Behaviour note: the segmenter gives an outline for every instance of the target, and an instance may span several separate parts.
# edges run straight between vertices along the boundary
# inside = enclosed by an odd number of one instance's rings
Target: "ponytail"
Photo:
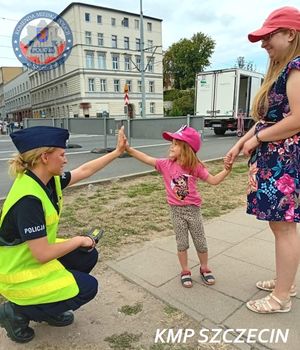
[[[40,147],[42,148],[38,148],[31,150],[30,150],[21,154],[19,153],[15,155],[13,159],[9,160],[9,173],[12,177],[16,177],[20,174],[22,174],[28,169],[33,169],[40,161],[40,156],[44,153],[51,153],[56,149],[53,147]]]

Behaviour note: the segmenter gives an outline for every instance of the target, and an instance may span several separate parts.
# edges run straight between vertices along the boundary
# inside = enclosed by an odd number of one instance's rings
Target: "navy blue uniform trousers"
[[[96,249],[93,249],[90,253],[82,252],[79,248],[58,259],[65,267],[69,271],[73,274],[79,289],[79,293],[72,298],[61,301],[44,304],[23,306],[14,304],[16,311],[25,316],[30,320],[38,321],[39,322],[44,320],[49,316],[56,316],[68,310],[75,310],[92,300],[96,296],[98,289],[98,281],[92,276],[89,273],[98,261],[98,253]]]

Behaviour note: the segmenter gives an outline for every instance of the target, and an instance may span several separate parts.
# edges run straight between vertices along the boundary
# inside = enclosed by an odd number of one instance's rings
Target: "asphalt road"
[[[68,160],[65,169],[70,170],[75,168],[85,162],[96,158],[104,154],[91,153],[91,151],[96,149],[96,151],[114,148],[115,144],[115,137],[108,137],[105,142],[104,136],[94,135],[71,135],[69,144],[73,148],[68,148],[66,153]],[[123,157],[115,160],[102,170],[85,181],[89,182],[120,177],[148,171],[154,169],[130,157]],[[212,131],[208,130],[204,134],[202,147],[199,153],[200,160],[214,159],[224,156],[226,152],[237,140],[236,133],[227,133],[223,136],[215,136]],[[12,179],[8,176],[8,161],[16,151],[16,150],[9,136],[0,135],[0,199],[6,196],[12,183]],[[162,140],[152,140],[130,139],[131,146],[135,147],[146,153],[155,157],[163,157],[167,156],[169,142]],[[82,146],[79,148],[74,148],[77,146]]]

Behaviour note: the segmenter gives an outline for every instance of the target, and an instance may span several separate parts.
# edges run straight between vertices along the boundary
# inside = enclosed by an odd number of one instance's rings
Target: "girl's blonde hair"
[[[13,159],[9,160],[9,173],[12,177],[16,177],[17,175],[22,174],[28,169],[33,169],[40,161],[40,156],[44,153],[51,153],[56,149],[53,147],[41,147],[39,148],[33,149],[28,151],[21,154],[21,153],[16,154]]]
[[[183,168],[187,170],[192,174],[198,165],[199,164],[204,165],[199,159],[196,154],[190,146],[185,142],[180,140],[176,140],[176,142],[180,147],[181,151],[180,153],[180,157],[178,160]]]
[[[275,61],[271,59],[269,63],[268,69],[262,85],[260,89],[254,99],[251,112],[252,116],[255,120],[259,120],[266,115],[269,106],[268,99],[268,94],[281,72],[290,61],[300,55],[300,32],[296,32],[295,38],[292,42],[286,55],[280,62]],[[286,33],[289,29],[283,29]]]

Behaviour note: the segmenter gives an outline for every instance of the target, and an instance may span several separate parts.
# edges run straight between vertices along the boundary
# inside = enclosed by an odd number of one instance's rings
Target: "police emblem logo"
[[[73,36],[70,28],[67,22],[62,17],[51,11],[35,11],[25,16],[19,21],[14,30],[12,38],[12,44],[16,56],[22,64],[33,70],[49,70],[54,69],[66,61],[70,54],[73,46]]]

